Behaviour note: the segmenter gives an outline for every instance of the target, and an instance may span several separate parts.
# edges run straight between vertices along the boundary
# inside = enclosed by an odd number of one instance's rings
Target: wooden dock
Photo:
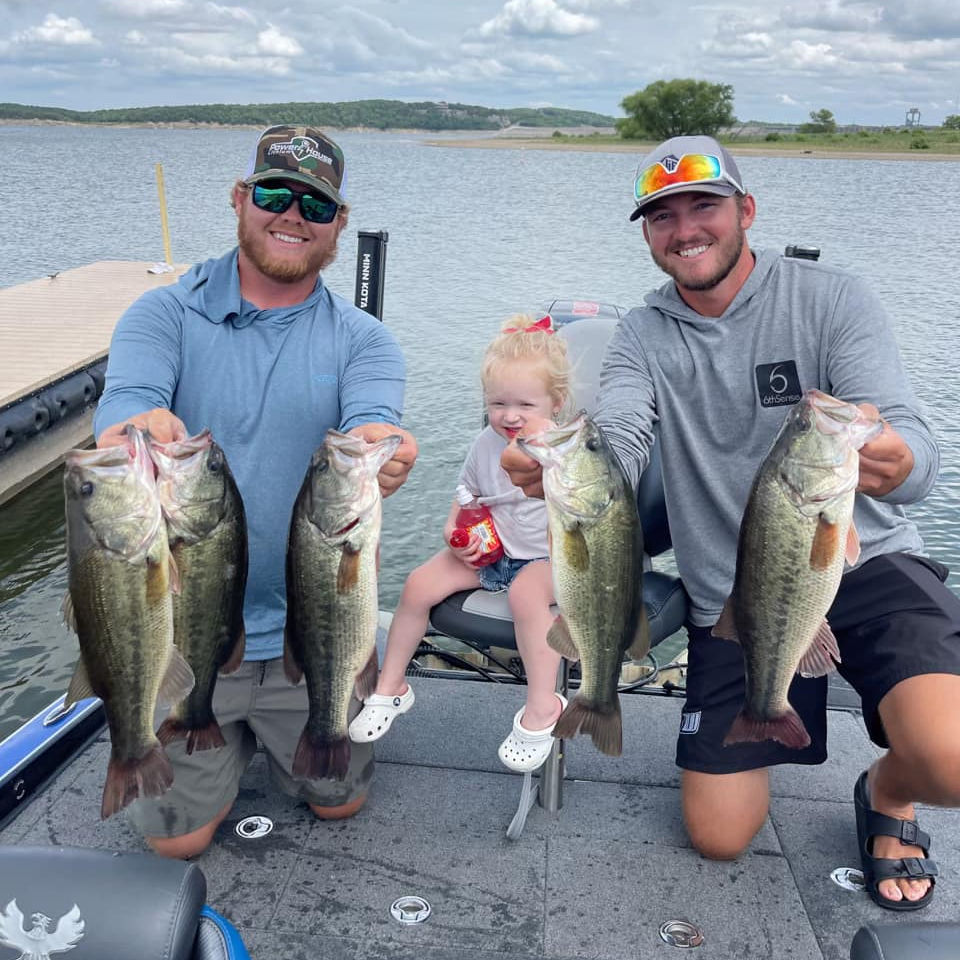
[[[188,267],[177,264],[171,273],[154,274],[147,271],[154,265],[145,262],[103,261],[0,290],[0,412],[106,357],[115,324],[125,309],[145,291],[176,281]],[[92,407],[81,416],[65,419],[6,451],[0,450],[0,503],[5,502],[61,463],[66,450],[92,442]]]

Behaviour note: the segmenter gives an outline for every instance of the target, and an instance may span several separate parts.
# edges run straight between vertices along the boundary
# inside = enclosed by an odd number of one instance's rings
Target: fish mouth
[[[517,437],[518,446],[528,455],[546,465],[560,458],[575,440],[581,431],[586,419],[586,412],[581,410],[573,420],[563,425],[551,425],[531,434]]]
[[[856,450],[876,437],[883,429],[882,422],[867,415],[855,405],[817,390],[809,390],[805,395],[805,400],[813,413],[816,427],[823,435],[834,435],[847,434],[852,444]]]

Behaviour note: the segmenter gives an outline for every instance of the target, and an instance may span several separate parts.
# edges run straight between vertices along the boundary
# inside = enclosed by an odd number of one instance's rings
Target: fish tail
[[[340,736],[329,739],[324,735],[313,733],[308,729],[304,729],[295,752],[292,769],[293,777],[306,780],[329,778],[344,780],[348,770],[351,752],[349,737]]]
[[[101,819],[105,820],[122,809],[137,798],[150,798],[162,795],[172,785],[174,777],[172,766],[160,743],[155,743],[142,757],[123,760],[113,757],[109,761],[101,808]]]
[[[724,745],[746,742],[761,742],[767,740],[775,740],[790,748],[803,749],[810,745],[811,739],[802,720],[792,707],[788,705],[784,713],[774,717],[762,718],[752,717],[745,708],[740,711],[723,741]]]
[[[570,738],[581,732],[589,734],[595,746],[606,755],[619,756],[622,752],[622,723],[619,702],[615,699],[610,706],[602,709],[578,694],[571,701],[559,717],[553,731],[554,738]]]
[[[189,726],[183,721],[168,717],[163,722],[157,732],[157,738],[164,747],[176,739],[186,739],[186,751],[189,756],[196,750],[201,751],[225,746],[226,742],[219,724],[216,719],[211,717],[210,721],[204,726],[196,727]]]

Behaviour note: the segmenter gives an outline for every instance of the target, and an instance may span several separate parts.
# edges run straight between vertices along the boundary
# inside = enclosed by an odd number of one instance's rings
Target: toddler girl
[[[386,652],[376,688],[348,729],[351,740],[368,743],[383,736],[399,714],[407,712],[414,703],[414,692],[405,679],[406,667],[425,634],[431,608],[454,592],[479,587],[493,591],[506,589],[519,652],[527,678],[526,705],[515,715],[511,731],[498,750],[501,761],[513,771],[535,770],[547,759],[553,742],[552,730],[566,702],[555,690],[560,657],[546,642],[546,634],[555,617],[549,608],[555,599],[548,556],[546,507],[542,499],[527,498],[499,465],[502,452],[527,424],[556,419],[568,403],[570,371],[565,341],[554,335],[549,316],[537,321],[524,314],[510,318],[485,352],[480,374],[489,424],[476,438],[461,469],[459,482],[488,506],[505,552],[502,558],[484,567],[473,566],[483,551],[475,533],[465,547],[450,545],[459,504],[454,500],[442,532],[447,546],[408,576],[389,629]]]

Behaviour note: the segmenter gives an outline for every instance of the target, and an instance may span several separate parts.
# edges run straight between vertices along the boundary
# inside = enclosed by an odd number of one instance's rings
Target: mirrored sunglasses
[[[694,184],[698,182],[724,180],[741,193],[745,192],[741,184],[726,170],[720,157],[706,154],[684,154],[671,172],[659,161],[646,168],[637,175],[635,183],[635,198],[638,202],[648,196],[668,186],[679,184]]]
[[[286,212],[296,200],[303,219],[311,223],[326,224],[333,221],[339,209],[339,203],[325,196],[309,193],[299,193],[286,186],[257,183],[252,186],[252,201],[255,207],[270,213],[277,214]]]

